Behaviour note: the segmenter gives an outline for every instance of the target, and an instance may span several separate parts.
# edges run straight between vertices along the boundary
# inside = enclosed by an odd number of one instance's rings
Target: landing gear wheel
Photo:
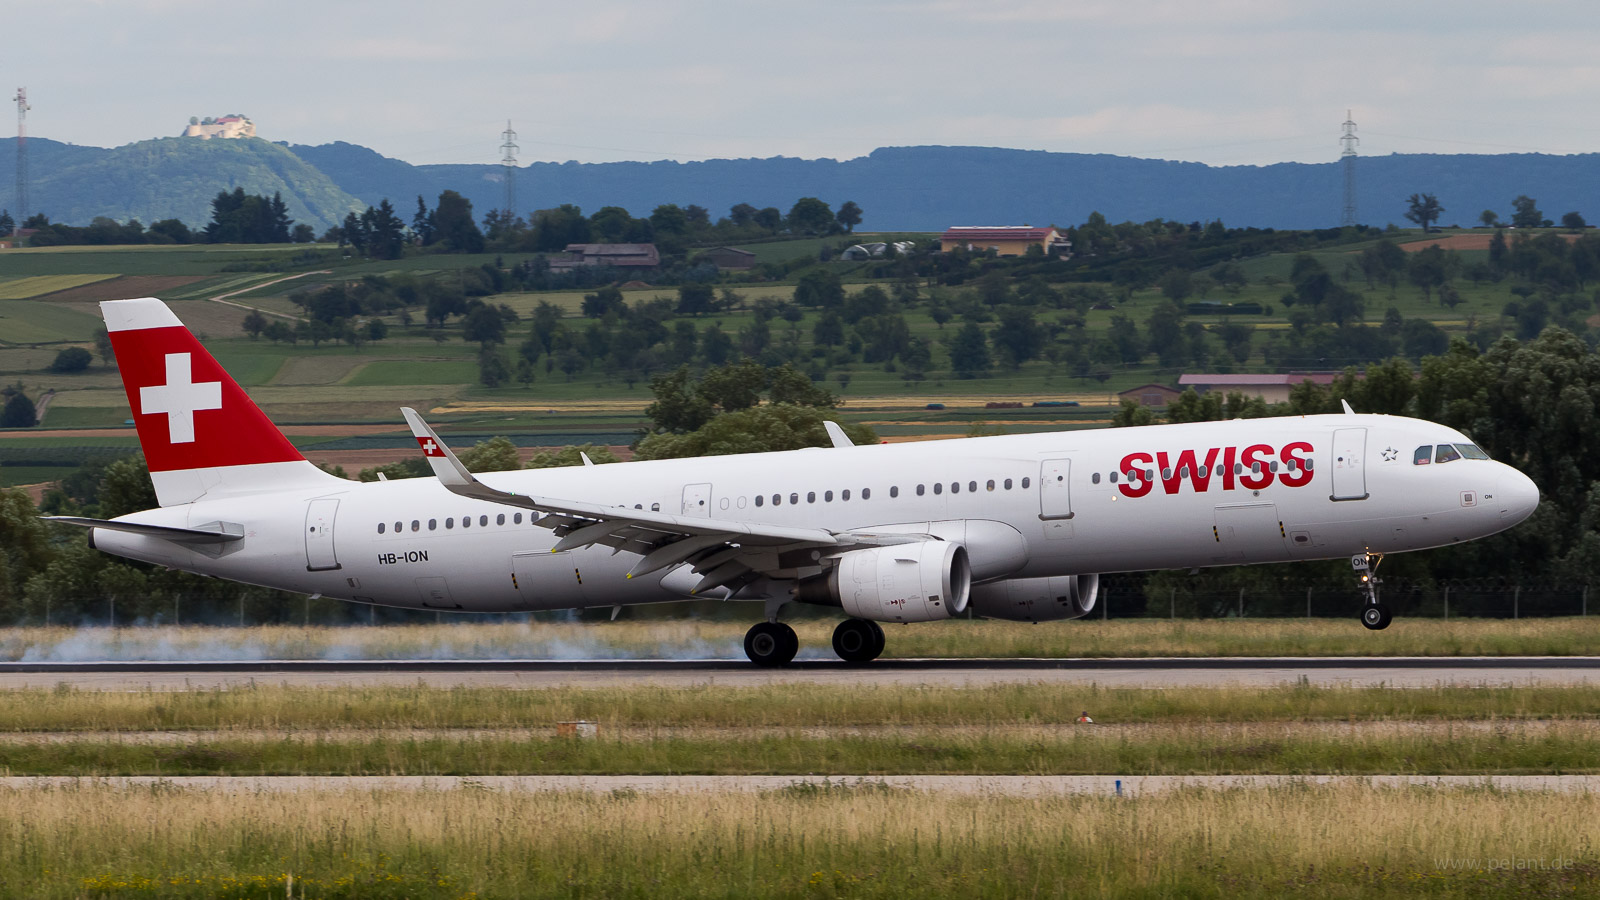
[[[1361,616],[1362,623],[1368,630],[1381,630],[1387,628],[1392,620],[1392,615],[1387,607],[1380,603],[1364,607]]]
[[[876,658],[884,650],[885,640],[881,628],[874,621],[852,618],[839,623],[832,636],[833,649],[840,659],[848,663],[866,663]]]
[[[798,637],[791,627],[781,623],[771,622],[761,622],[751,627],[745,636],[744,649],[750,661],[758,665],[773,667],[784,665],[792,661],[798,651]]]

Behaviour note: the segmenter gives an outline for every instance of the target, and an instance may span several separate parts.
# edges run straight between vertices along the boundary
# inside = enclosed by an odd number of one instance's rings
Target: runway
[[[498,687],[531,689],[578,685],[610,686],[643,683],[670,686],[715,685],[740,686],[781,683],[979,686],[1006,683],[1033,683],[1165,687],[1230,684],[1269,685],[1290,682],[1367,686],[1424,687],[1437,685],[1600,684],[1600,657],[1266,657],[1258,658],[970,659],[886,659],[861,667],[833,661],[807,660],[771,670],[734,660],[286,660],[92,662],[0,662],[0,689],[69,686],[87,690],[181,690],[267,683],[308,686],[403,685]]]
[[[116,790],[181,789],[255,794],[263,793],[412,791],[433,792],[464,790],[516,793],[576,792],[606,795],[613,792],[718,793],[781,791],[808,784],[824,790],[857,787],[997,796],[1038,797],[1089,795],[1136,797],[1184,789],[1286,789],[1356,785],[1392,788],[1482,789],[1568,793],[1600,792],[1600,775],[1477,775],[1455,776],[1399,775],[1186,775],[1161,776],[1077,775],[1055,776],[1009,775],[906,775],[894,776],[828,775],[642,776],[636,775],[512,776],[131,776],[84,778],[66,776],[0,777],[0,791],[108,789]]]

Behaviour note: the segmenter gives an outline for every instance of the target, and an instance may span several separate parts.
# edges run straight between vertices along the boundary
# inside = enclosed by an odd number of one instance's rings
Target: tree
[[[794,302],[801,306],[831,308],[841,305],[845,297],[845,290],[838,274],[829,269],[813,268],[798,279],[794,294]]]
[[[670,372],[658,376],[651,381],[650,387],[655,399],[645,410],[657,431],[681,433],[699,429],[717,413],[711,402],[698,390],[688,366],[684,365]]]
[[[1572,211],[1564,214],[1561,219],[1562,227],[1572,232],[1577,233],[1582,231],[1587,227],[1587,223],[1582,215],[1576,211]]]
[[[8,209],[0,209],[0,235],[10,235],[15,229],[15,220],[10,213]]]
[[[506,326],[504,318],[498,310],[485,304],[474,301],[477,305],[469,311],[463,321],[463,336],[465,340],[478,343],[487,351],[491,346],[504,342]]]
[[[470,449],[459,453],[458,457],[468,470],[475,473],[505,471],[512,471],[523,468],[516,447],[508,437],[497,436],[478,443]]]
[[[544,450],[533,455],[523,468],[536,469],[585,465],[583,457],[587,456],[590,462],[596,465],[602,465],[621,461],[609,447],[588,443],[580,445],[570,445],[557,450]]]
[[[699,315],[713,311],[715,300],[714,288],[711,284],[703,283],[686,283],[679,286],[679,296],[676,312],[681,315]]]
[[[835,218],[839,225],[843,226],[845,231],[853,233],[854,227],[862,222],[862,209],[853,201],[846,201],[835,214]]]
[[[696,390],[706,400],[714,407],[725,413],[755,406],[760,402],[761,394],[767,383],[767,372],[762,366],[747,358],[739,363],[720,366],[706,372]]]
[[[412,221],[411,228],[419,243],[425,246],[430,245],[436,241],[435,216],[428,208],[422,195],[417,196],[417,208]]]
[[[59,351],[49,367],[50,371],[60,373],[74,373],[86,370],[92,362],[94,356],[87,350],[80,347],[70,347]]]
[[[791,365],[786,364],[771,371],[768,378],[768,396],[771,403],[831,409],[840,405],[841,401],[837,395],[814,382],[808,376]]]
[[[473,217],[471,202],[455,191],[447,189],[440,194],[436,208],[432,215],[437,241],[450,252],[469,253],[482,253],[485,247],[485,239]]]
[[[4,406],[0,408],[0,427],[11,428],[35,427],[37,421],[35,405],[20,388],[8,388]]]
[[[641,440],[633,457],[637,460],[660,459],[777,451],[831,446],[831,440],[822,423],[832,417],[819,408],[781,404],[774,404],[745,409],[717,416],[695,431],[683,434],[661,433],[650,435]],[[867,426],[839,423],[855,444],[874,444],[878,442],[877,434]]]
[[[787,217],[787,223],[792,232],[800,234],[827,234],[837,227],[833,211],[825,202],[813,197],[805,197],[795,202]]]
[[[1037,357],[1043,349],[1046,338],[1044,331],[1038,325],[1031,310],[1024,307],[1010,306],[999,309],[999,322],[993,334],[993,341],[1009,368],[1016,370],[1025,362]]]
[[[1161,280],[1161,292],[1168,299],[1179,304],[1193,292],[1193,285],[1191,275],[1187,270],[1174,268],[1166,273]]]
[[[1426,234],[1431,230],[1431,223],[1437,220],[1445,210],[1439,203],[1436,197],[1431,194],[1412,194],[1408,201],[1409,208],[1406,214],[1406,218],[1418,224]]]
[[[367,236],[366,254],[379,259],[398,259],[403,255],[404,237],[404,222],[396,215],[392,204],[385,197],[377,208],[369,207],[363,216],[362,226]]]
[[[992,362],[987,342],[982,328],[976,323],[968,322],[959,330],[951,341],[949,350],[953,372],[960,378],[968,379],[987,375],[992,366]]]
[[[1447,269],[1445,253],[1439,245],[1435,244],[1412,255],[1408,271],[1409,279],[1423,291],[1425,300],[1431,300],[1433,289],[1443,285],[1447,279]]]
[[[844,342],[844,323],[841,317],[832,310],[826,310],[818,319],[813,328],[813,342],[817,345],[823,347],[833,347],[838,346]]]
[[[143,458],[138,456],[120,458],[108,465],[102,474],[98,488],[99,513],[102,518],[114,518],[134,512],[155,508],[159,505],[148,469]]]
[[[1512,227],[1520,229],[1539,228],[1543,221],[1543,214],[1537,207],[1536,200],[1525,195],[1519,195],[1513,202],[1514,211],[1512,219]]]
[[[1479,217],[1480,221],[1484,227],[1493,228],[1499,227],[1499,222],[1498,215],[1494,210],[1486,209],[1481,212]]]

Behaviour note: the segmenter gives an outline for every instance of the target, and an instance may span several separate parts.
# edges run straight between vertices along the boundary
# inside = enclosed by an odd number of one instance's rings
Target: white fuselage
[[[1516,469],[1484,458],[1415,465],[1419,446],[1470,442],[1453,429],[1413,419],[1369,415],[1329,415],[964,439],[483,474],[481,481],[501,490],[715,519],[855,531],[905,531],[965,542],[977,580],[1264,563],[1422,549],[1483,537],[1521,522],[1538,503],[1537,489]],[[197,551],[158,538],[96,529],[96,546],[123,556],[274,588],[392,606],[475,611],[545,610],[683,600],[686,588],[671,570],[627,580],[638,555],[600,546],[551,554],[557,538],[524,509],[452,495],[432,477],[292,492],[225,497],[133,514],[126,520],[187,528],[222,522],[243,527],[244,541]]]

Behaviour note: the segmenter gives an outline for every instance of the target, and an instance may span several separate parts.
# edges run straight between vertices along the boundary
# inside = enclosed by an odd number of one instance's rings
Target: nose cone
[[[1507,467],[1498,482],[1495,499],[1503,526],[1508,527],[1524,520],[1530,516],[1538,506],[1539,492],[1534,482],[1520,471]]]

